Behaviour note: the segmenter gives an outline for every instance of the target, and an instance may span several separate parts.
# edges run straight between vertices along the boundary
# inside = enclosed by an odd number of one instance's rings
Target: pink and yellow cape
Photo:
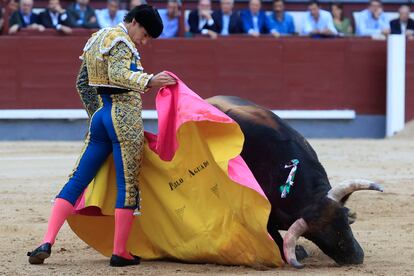
[[[141,203],[141,215],[135,218],[128,244],[129,251],[148,260],[161,259],[173,259],[187,262],[253,266],[262,265],[273,267],[283,265],[277,246],[268,233],[266,228],[271,206],[259,185],[240,155],[243,145],[244,137],[238,124],[222,112],[207,103],[177,78],[177,85],[161,89],[156,98],[156,104],[159,121],[159,135],[146,133],[144,160],[140,177]],[[114,209],[116,197],[115,170],[111,156],[100,170],[76,205],[76,213],[68,219],[70,226],[79,237],[102,254],[109,257],[112,253],[114,225]]]

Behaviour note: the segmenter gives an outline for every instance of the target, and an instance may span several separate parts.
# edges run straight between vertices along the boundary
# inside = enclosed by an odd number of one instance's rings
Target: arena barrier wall
[[[350,110],[356,112],[356,119],[341,119],[349,125],[352,120],[374,118],[376,123],[370,126],[377,137],[383,136],[386,93],[386,42],[362,38],[323,39],[296,38],[290,37],[278,39],[267,37],[258,39],[243,37],[228,37],[215,40],[204,38],[159,40],[155,40],[140,50],[143,66],[149,72],[168,70],[174,72],[195,91],[205,98],[220,94],[233,95],[236,86],[238,95],[251,100],[270,109],[283,110]],[[78,58],[90,32],[79,30],[71,37],[59,36],[49,31],[40,36],[26,31],[17,36],[0,37],[0,48],[2,55],[0,62],[0,109],[82,109],[75,87],[75,82],[80,63]],[[407,47],[406,117],[407,121],[414,118],[414,70],[413,53],[414,41],[409,41]],[[155,90],[143,96],[145,110],[153,110]],[[341,137],[349,137],[354,135],[342,133]]]

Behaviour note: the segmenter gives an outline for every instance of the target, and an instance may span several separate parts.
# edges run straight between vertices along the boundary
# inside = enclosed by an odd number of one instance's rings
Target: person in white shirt
[[[215,23],[212,16],[211,1],[209,0],[199,0],[198,7],[197,9],[190,12],[188,19],[188,24],[190,28],[189,30],[193,35],[196,34],[208,35],[213,38],[217,38],[217,33],[214,31]]]
[[[321,9],[319,3],[316,1],[311,1],[308,7],[308,11],[305,15],[304,21],[303,28],[301,32],[302,35],[319,36],[332,36],[338,34],[333,22],[333,19],[331,13],[327,11]]]
[[[407,37],[412,38],[414,37],[414,20],[410,18],[410,10],[409,6],[405,5],[404,5],[400,7],[399,12],[399,18],[395,19],[390,22],[391,34],[405,34]]]
[[[68,15],[65,10],[61,7],[59,0],[49,0],[48,6],[46,10],[39,14],[39,18],[40,22],[45,28],[54,29],[65,34],[71,34],[72,30],[70,27],[70,21]]]

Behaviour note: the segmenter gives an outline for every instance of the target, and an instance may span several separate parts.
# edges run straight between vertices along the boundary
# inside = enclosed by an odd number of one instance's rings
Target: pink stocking
[[[126,251],[126,246],[133,221],[133,209],[124,209],[116,208],[115,211],[115,226],[114,243],[114,247],[113,254],[128,259],[133,259],[130,253]]]
[[[55,241],[55,239],[61,227],[64,223],[67,217],[73,213],[74,209],[73,205],[66,200],[61,198],[56,198],[54,205],[52,209],[50,218],[49,219],[47,231],[44,237],[43,242],[44,243],[50,243],[53,245]]]

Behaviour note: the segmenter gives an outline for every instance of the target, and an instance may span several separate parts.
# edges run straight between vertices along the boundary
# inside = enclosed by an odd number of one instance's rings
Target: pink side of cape
[[[177,134],[178,130],[182,124],[191,121],[207,121],[225,123],[235,123],[232,119],[216,108],[205,101],[184,84],[179,78],[172,73],[167,72],[177,80],[177,85],[165,87],[158,92],[156,99],[156,107],[158,114],[158,126],[159,132],[157,136],[146,132],[147,139],[149,142],[150,148],[159,155],[162,160],[167,161],[172,160],[178,147]],[[235,182],[254,190],[265,197],[265,194],[240,155],[229,161],[228,170],[229,177]]]
[[[179,78],[172,73],[167,72],[177,80],[177,84],[160,89],[156,97],[156,107],[158,115],[158,135],[147,132],[144,133],[151,149],[159,155],[162,160],[167,161],[172,160],[178,148],[177,133],[181,125],[190,121],[207,121],[225,123],[235,123],[232,119],[216,108],[205,101],[184,84]],[[263,191],[245,162],[240,155],[229,161],[228,170],[229,177],[236,183],[254,190],[264,197],[266,197]],[[76,210],[80,210],[86,207],[84,193],[76,205]],[[93,213],[97,211],[89,210]]]

